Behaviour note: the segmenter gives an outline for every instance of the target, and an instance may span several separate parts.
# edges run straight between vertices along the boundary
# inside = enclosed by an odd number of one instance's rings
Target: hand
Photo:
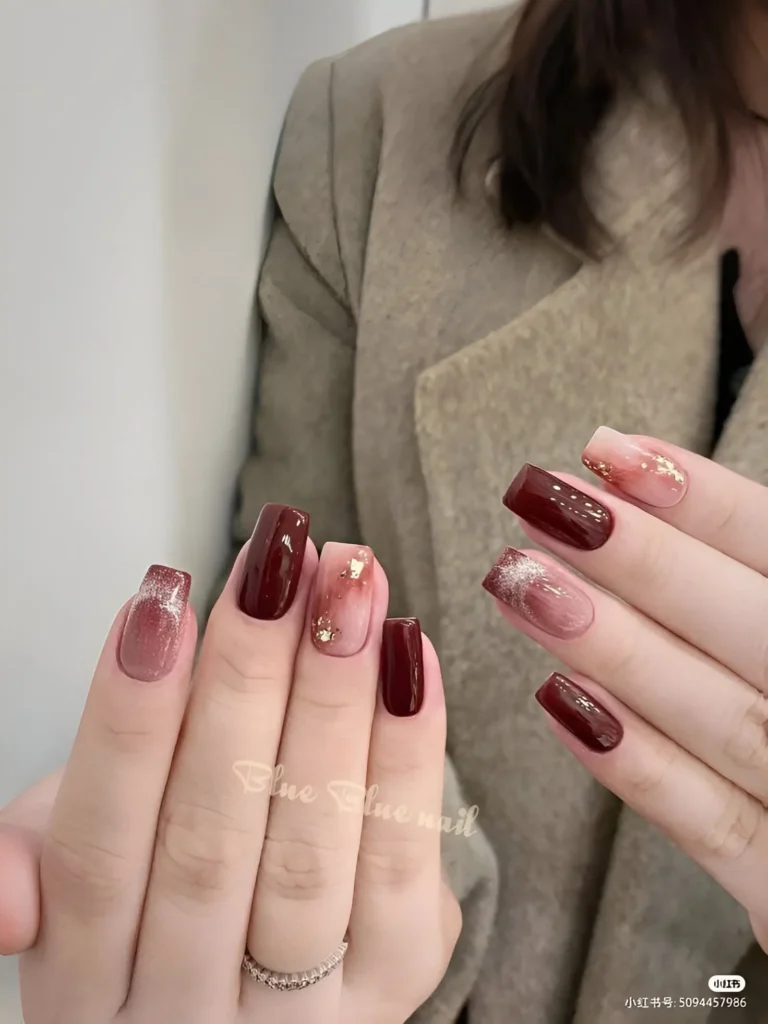
[[[445,711],[437,657],[414,620],[384,621],[388,599],[386,576],[369,549],[329,543],[320,560],[307,534],[307,516],[282,506],[267,506],[209,621],[194,672],[195,618],[187,603],[189,576],[153,566],[133,603],[118,614],[102,651],[70,760],[62,777],[8,809],[0,836],[0,855],[21,882],[17,910],[0,922],[4,951],[34,943],[20,962],[25,1024],[147,1024],[159,1020],[173,1024],[402,1023],[432,993],[445,972],[461,927],[459,906],[441,878],[439,831],[418,822],[421,814],[440,819],[445,741]],[[244,953],[274,972],[301,972],[323,963],[348,935],[350,945],[341,965],[317,984],[295,992],[275,991],[240,970]],[[37,894],[31,871],[40,849],[40,929],[31,902]],[[364,793],[371,784],[379,788],[369,803],[366,815]],[[381,697],[377,696],[381,654]]]
[[[484,582],[508,620],[572,668],[572,674],[552,676],[537,694],[558,736],[595,778],[673,839],[747,909],[760,946],[768,952],[768,584],[768,490],[692,453],[650,438],[625,436],[601,427],[585,449],[584,463],[607,482],[607,494],[567,476],[525,467],[510,487],[504,503],[520,517],[528,536],[598,585],[592,587],[546,554],[507,550]]]

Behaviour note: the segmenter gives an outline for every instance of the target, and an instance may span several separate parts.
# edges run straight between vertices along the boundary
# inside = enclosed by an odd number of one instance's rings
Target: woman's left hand
[[[561,740],[596,779],[667,834],[747,909],[760,946],[768,952],[768,555],[768,489],[689,452],[651,438],[629,436],[601,427],[584,450],[583,462],[608,484],[603,492],[571,477],[526,466],[513,482],[503,501],[520,518],[529,537],[596,584],[583,581],[546,553],[505,550],[483,585],[497,598],[505,618],[564,662],[573,672],[550,677],[536,695]]]

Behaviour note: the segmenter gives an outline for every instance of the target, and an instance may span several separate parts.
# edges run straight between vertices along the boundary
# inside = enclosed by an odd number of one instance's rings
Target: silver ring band
[[[246,953],[242,962],[242,968],[256,981],[278,991],[294,991],[306,988],[315,984],[327,977],[342,963],[348,947],[348,941],[346,937],[335,952],[326,960],[316,967],[306,971],[283,973],[271,971],[256,962]]]

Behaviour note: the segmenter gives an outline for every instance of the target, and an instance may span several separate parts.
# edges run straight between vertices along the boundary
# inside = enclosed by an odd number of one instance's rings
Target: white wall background
[[[185,567],[193,573],[198,601],[205,594],[223,559],[235,473],[246,440],[245,413],[252,386],[251,306],[266,223],[267,194],[275,144],[291,88],[306,63],[422,14],[422,0],[137,0],[109,4],[99,0],[6,0],[0,9],[0,497],[0,804],[67,757],[100,643],[112,618],[153,560]],[[0,1022],[16,1024],[20,1019],[12,982],[13,960],[0,967]]]

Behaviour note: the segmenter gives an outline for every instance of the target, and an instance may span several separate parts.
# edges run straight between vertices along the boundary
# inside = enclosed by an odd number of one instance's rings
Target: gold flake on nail
[[[654,454],[651,459],[655,464],[657,474],[670,477],[681,486],[685,486],[686,478],[682,472],[671,459],[658,454]]]
[[[613,471],[613,466],[607,462],[594,460],[584,457],[582,461],[585,466],[591,471],[605,480],[610,481]]]
[[[334,628],[329,618],[325,616],[320,616],[316,621],[314,625],[314,637],[320,643],[331,643],[339,636],[341,631],[337,628]]]
[[[348,578],[352,580],[359,580],[368,563],[365,561],[352,558],[350,561],[349,566],[340,573],[340,578]]]

